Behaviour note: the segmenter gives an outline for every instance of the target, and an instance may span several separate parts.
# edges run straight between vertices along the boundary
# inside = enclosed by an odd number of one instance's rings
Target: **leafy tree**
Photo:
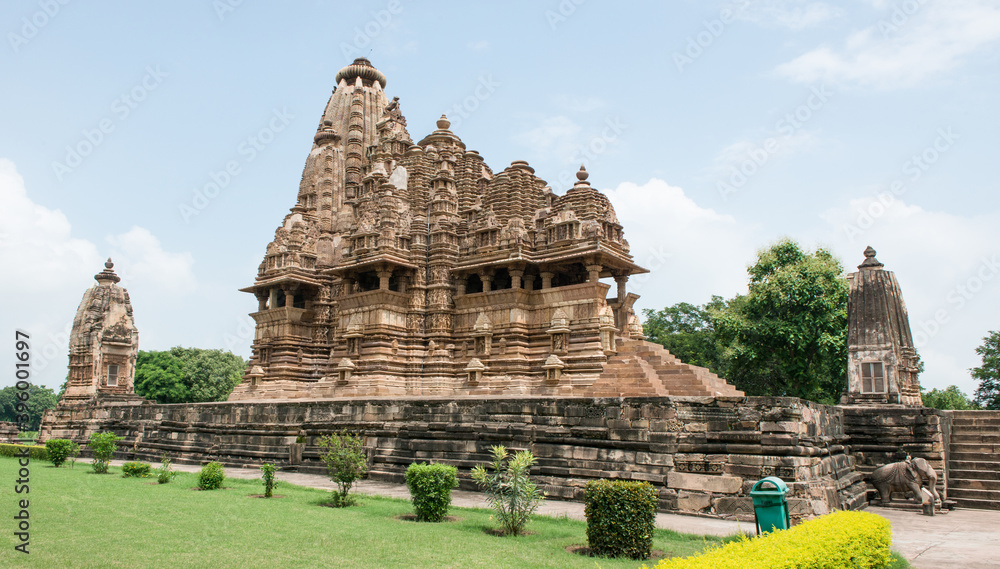
[[[727,369],[727,379],[749,395],[794,396],[829,404],[837,403],[846,383],[847,368],[847,307],[848,287],[839,261],[828,251],[820,249],[811,254],[803,251],[796,242],[785,239],[759,253],[757,262],[748,268],[749,280],[748,293],[732,299],[713,321],[718,339],[725,348],[723,354]]]
[[[113,456],[117,449],[117,443],[125,438],[120,437],[111,432],[97,432],[90,435],[89,444],[93,457],[92,462],[92,467],[95,473],[102,474],[107,473],[109,464]]]
[[[544,494],[529,477],[530,470],[537,460],[530,451],[523,450],[510,457],[507,449],[502,444],[491,447],[493,458],[491,473],[480,463],[471,470],[472,479],[483,489],[500,525],[504,535],[521,535],[530,518],[544,499]]]
[[[319,438],[318,444],[327,451],[320,453],[320,458],[326,463],[329,475],[333,481],[337,483],[339,490],[332,494],[331,504],[336,507],[344,507],[354,505],[355,499],[349,494],[353,484],[367,473],[368,468],[366,455],[363,441],[359,436],[344,432]]]
[[[136,393],[162,403],[187,403],[225,400],[241,380],[246,363],[241,357],[221,350],[174,347],[167,351],[140,351],[137,359],[135,385]]]
[[[18,393],[23,391],[13,386],[9,386],[0,390],[0,421],[18,422],[18,416],[24,413],[28,414],[27,428],[24,430],[37,431],[44,411],[57,406],[58,400],[55,392],[51,388],[29,384],[28,390],[24,390],[28,395],[28,399],[23,401],[18,398]],[[16,408],[19,403],[27,408],[21,411]]]
[[[662,345],[675,356],[687,363],[707,368],[714,373],[724,374],[724,361],[716,340],[716,334],[712,315],[724,310],[726,306],[725,300],[719,296],[713,296],[710,302],[700,306],[682,302],[658,311],[647,309],[643,310],[645,321],[643,325],[645,334],[648,340]]]
[[[925,393],[921,393],[922,401],[924,406],[944,410],[963,410],[978,409],[979,407],[955,385],[952,385],[943,390],[939,390],[935,388],[930,391]]]
[[[990,331],[983,340],[983,344],[976,348],[976,353],[982,356],[982,366],[971,369],[972,376],[980,382],[975,394],[975,401],[985,409],[1000,410],[1000,331]]]

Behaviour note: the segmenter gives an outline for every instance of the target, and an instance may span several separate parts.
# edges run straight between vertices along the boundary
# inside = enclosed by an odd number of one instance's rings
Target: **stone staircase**
[[[1000,510],[1000,411],[954,411],[952,417],[952,429],[950,439],[950,454],[948,464],[948,498],[955,501],[957,505],[966,508]]]
[[[592,387],[594,397],[702,396],[743,396],[744,394],[707,369],[683,363],[659,344],[640,340],[623,340],[619,338],[617,342],[617,353],[609,358],[602,373]]]

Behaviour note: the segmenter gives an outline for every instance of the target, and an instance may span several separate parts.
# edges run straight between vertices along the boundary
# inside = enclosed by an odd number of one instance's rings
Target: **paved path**
[[[872,507],[867,510],[889,519],[893,525],[893,548],[909,560],[914,569],[1000,569],[1000,511],[962,509],[931,517],[908,511]],[[731,521],[683,515],[659,513],[656,520],[657,527],[693,534],[727,536],[741,531],[754,533],[753,523]],[[354,486],[360,493],[410,499],[406,485],[364,480]],[[538,510],[539,514],[551,516],[566,516],[572,519],[585,520],[583,503],[546,500]],[[306,487],[333,489],[336,485],[326,476],[282,471],[279,475],[281,481]],[[455,506],[489,508],[481,493],[455,490],[452,494],[452,502]],[[259,468],[238,468],[226,467],[226,475],[234,478],[249,479],[259,478],[261,474]],[[200,466],[176,464],[177,471],[196,472],[200,470]],[[122,460],[111,463],[120,466]]]

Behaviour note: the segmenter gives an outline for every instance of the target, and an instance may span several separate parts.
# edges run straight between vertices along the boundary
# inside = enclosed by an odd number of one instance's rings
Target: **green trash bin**
[[[758,535],[778,529],[781,530],[790,528],[788,503],[786,497],[788,486],[778,477],[767,477],[754,484],[750,493],[754,506],[756,527]],[[773,489],[763,487],[769,484]]]

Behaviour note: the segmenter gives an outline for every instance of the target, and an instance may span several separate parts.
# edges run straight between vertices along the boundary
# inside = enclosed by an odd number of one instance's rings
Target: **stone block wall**
[[[164,453],[179,461],[219,460],[230,465],[275,462],[285,468],[325,474],[316,441],[322,435],[343,430],[363,434],[370,454],[372,478],[402,483],[406,466],[415,461],[432,461],[458,466],[463,489],[475,488],[468,474],[473,465],[489,462],[491,446],[501,444],[515,450],[530,449],[539,459],[532,473],[551,498],[581,500],[585,483],[601,477],[651,481],[658,489],[660,510],[746,519],[754,518],[749,488],[763,476],[778,476],[789,483],[791,515],[797,518],[863,505],[864,486],[845,447],[844,416],[840,409],[789,398],[735,397],[575,398],[506,397],[493,399],[390,399],[207,403],[188,405],[125,405],[84,408],[64,412],[48,430],[53,435],[84,439],[95,430],[109,429],[127,438],[122,444],[129,457],[155,462]],[[294,441],[301,432],[307,437],[305,449],[297,449]]]

